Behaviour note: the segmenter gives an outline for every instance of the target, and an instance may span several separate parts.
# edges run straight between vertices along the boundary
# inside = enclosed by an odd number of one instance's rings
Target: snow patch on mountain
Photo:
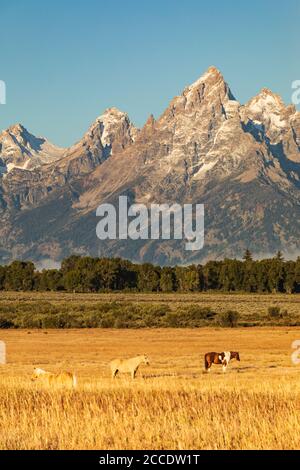
[[[216,165],[216,163],[215,161],[211,161],[211,162],[204,163],[200,168],[193,176],[194,179],[200,179],[204,178],[209,171]]]

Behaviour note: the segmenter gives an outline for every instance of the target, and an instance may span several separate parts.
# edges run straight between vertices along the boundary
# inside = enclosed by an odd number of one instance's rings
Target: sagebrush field
[[[168,327],[177,328],[197,327],[240,326],[250,327],[257,326],[300,326],[300,294],[263,294],[221,293],[210,292],[204,293],[132,293],[73,294],[58,292],[0,292],[0,329],[13,328],[124,328],[164,328]]]
[[[209,328],[192,329],[86,329],[74,330],[40,329],[0,330],[0,339],[6,342],[8,363],[0,367],[0,448],[5,449],[300,449],[300,367],[291,362],[292,342],[300,337],[300,327],[229,328]],[[78,388],[74,390],[51,389],[29,380],[34,366],[54,372],[69,370],[78,374]],[[111,380],[108,363],[111,359],[132,356],[144,353],[149,356],[151,366],[141,366],[134,382],[126,374]],[[241,362],[231,362],[226,374],[222,374],[220,366],[214,366],[210,374],[203,373],[203,354],[208,351],[222,351],[227,349],[240,351]],[[241,301],[245,312],[263,307],[245,297],[245,304],[238,297],[226,297],[229,302]],[[274,299],[265,297],[261,302],[274,303]],[[288,302],[287,298],[279,297],[279,301]],[[216,296],[214,302],[221,302]]]

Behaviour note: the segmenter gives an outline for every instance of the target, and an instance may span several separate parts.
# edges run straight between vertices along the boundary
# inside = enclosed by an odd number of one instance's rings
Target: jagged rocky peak
[[[201,77],[192,84],[184,89],[183,95],[187,98],[188,101],[193,101],[194,98],[205,98],[210,95],[218,93],[220,97],[227,97],[234,100],[234,96],[233,96],[227,83],[226,83],[222,74],[215,66],[211,66]]]
[[[216,67],[212,66],[197,80],[189,86],[184,90],[183,94],[190,99],[198,94],[204,98],[208,98],[210,99],[217,95],[222,99],[226,98],[228,99],[235,100],[235,99],[231,91],[222,74]]]
[[[254,111],[267,110],[280,110],[286,107],[280,95],[273,92],[267,88],[263,88],[259,93],[248,102],[248,107]]]
[[[228,85],[225,81],[223,76],[217,68],[212,66],[199,78],[193,83],[185,88],[180,96],[175,97],[171,102],[163,117],[169,117],[183,113],[191,115],[191,114],[201,112],[217,114],[226,114],[226,107],[228,103],[234,103],[232,107],[236,108],[239,104],[235,99]]]
[[[294,105],[289,105],[287,106],[279,95],[264,87],[256,96],[249,100],[241,109],[241,117],[245,124],[249,125],[249,124],[265,134],[269,138],[272,143],[277,143],[281,141],[284,134],[293,133],[293,124],[297,119],[297,113]]]
[[[54,161],[61,157],[64,151],[65,150],[52,144],[42,137],[37,137],[31,134],[22,124],[18,123],[11,126],[7,129],[1,132],[0,137],[0,158],[1,174],[4,174],[8,173],[15,168],[26,170],[31,170],[49,162]]]
[[[114,107],[108,109],[94,121],[84,136],[79,142],[69,149],[67,156],[72,158],[78,156],[82,153],[88,153],[92,158],[94,160],[100,163],[105,160],[114,153],[121,151],[129,145],[133,143],[137,135],[138,131],[131,122],[127,114]]]
[[[17,123],[12,125],[6,130],[2,132],[5,132],[12,133],[16,135],[24,132],[28,132],[25,128],[21,123]]]
[[[0,134],[0,140],[3,146],[1,151],[10,145],[7,144],[17,144],[21,145],[25,148],[35,150],[39,150],[40,146],[45,142],[45,139],[36,137],[32,134],[28,132],[26,128],[22,124],[18,123],[11,126]]]
[[[89,173],[99,165],[109,158],[113,154],[121,152],[125,148],[133,143],[138,132],[129,119],[127,114],[114,107],[108,109],[92,123],[88,130],[80,141],[68,149],[61,160],[58,164],[60,171],[66,173],[72,178],[81,175]]]
[[[155,119],[153,115],[154,114],[150,114],[150,115],[147,120],[144,127],[153,127],[155,123]]]
[[[137,135],[138,131],[131,122],[127,113],[121,111],[115,107],[107,109],[102,115],[98,117],[89,130],[89,134],[97,133],[100,137],[103,148],[107,147],[111,148],[111,152],[123,149],[134,141]]]
[[[155,124],[156,122],[154,117],[151,113],[143,127],[139,132],[137,137],[138,137],[137,143],[138,142],[139,142],[147,140],[149,137],[150,139],[153,137],[153,133],[155,129]]]

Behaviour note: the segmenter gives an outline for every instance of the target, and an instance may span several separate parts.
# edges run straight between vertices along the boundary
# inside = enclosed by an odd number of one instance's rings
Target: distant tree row
[[[135,264],[123,259],[96,258],[76,256],[71,256],[63,261],[60,269],[52,269],[37,271],[32,262],[15,261],[8,265],[0,267],[0,290],[31,291],[99,292],[107,290],[133,290],[143,292],[193,292],[214,290],[225,291],[270,292],[280,292],[295,293],[300,292],[300,257],[295,261],[285,261],[279,251],[274,258],[261,260],[253,260],[251,253],[246,250],[243,260],[227,259],[220,261],[210,261],[203,265],[197,265],[169,267],[159,267],[149,263],[141,264]]]

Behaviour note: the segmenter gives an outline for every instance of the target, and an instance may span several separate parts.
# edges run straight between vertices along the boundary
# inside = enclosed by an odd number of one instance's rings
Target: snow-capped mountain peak
[[[285,109],[285,105],[281,97],[270,90],[266,88],[263,88],[260,93],[249,101],[247,105],[247,109],[253,113],[266,115],[269,114],[279,114]]]
[[[127,133],[129,140],[134,141],[136,136],[137,131],[130,121],[127,113],[120,111],[117,107],[112,107],[105,110],[103,114],[97,118],[93,126],[100,126],[101,140],[103,146],[112,146],[114,140],[116,136],[119,132]]]
[[[30,133],[22,124],[18,123],[1,132],[0,137],[0,158],[1,174],[5,174],[8,173],[15,168],[26,170],[32,170],[44,164],[47,164],[55,161],[61,157],[64,151],[65,150],[52,144],[44,138],[37,137]]]
[[[277,144],[282,141],[284,135],[286,135],[292,132],[295,138],[298,131],[292,130],[292,123],[298,120],[295,107],[291,105],[287,106],[285,104],[281,97],[267,88],[263,88],[257,95],[248,101],[241,109],[241,116],[246,125],[255,127],[258,131],[263,132],[264,136],[268,139],[271,144]],[[297,122],[294,127],[297,128]]]
[[[210,67],[204,74],[193,83],[184,89],[182,95],[186,100],[185,108],[192,109],[196,106],[203,102],[203,100],[212,100],[214,101],[217,97],[221,100],[233,100],[235,99],[231,92],[220,71],[215,67]]]

